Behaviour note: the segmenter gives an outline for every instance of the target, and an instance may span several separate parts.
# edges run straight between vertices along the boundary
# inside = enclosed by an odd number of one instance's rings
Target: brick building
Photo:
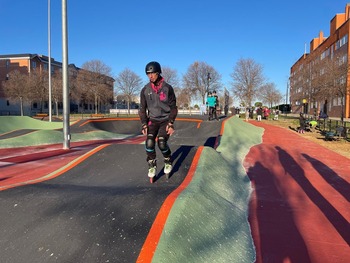
[[[348,39],[350,31],[350,3],[345,6],[345,13],[336,14],[330,22],[330,36],[324,37],[322,30],[317,37],[311,40],[309,53],[305,52],[291,68],[290,73],[290,100],[292,112],[296,113],[301,112],[311,115],[317,115],[323,112],[332,117],[341,117],[343,110],[343,118],[350,118],[350,93],[349,62],[349,43]]]
[[[8,80],[10,72],[17,70],[25,74],[29,74],[35,70],[39,70],[41,72],[46,71],[48,74],[49,63],[49,59],[47,56],[35,54],[12,54],[8,55],[0,55],[0,115],[20,115],[20,107],[18,101],[11,100],[4,95],[3,85],[4,81]],[[48,113],[48,99],[41,104],[37,101],[32,101],[28,104],[25,105],[24,115],[33,115],[39,112]],[[78,111],[79,106],[82,107],[82,111],[88,110],[93,111],[95,105],[86,103],[85,106],[79,105],[80,101],[71,101],[71,111]],[[62,63],[51,58],[51,69],[52,75],[56,72],[62,72]],[[111,91],[111,101],[113,94],[114,79],[103,75],[104,82]],[[80,70],[85,71],[72,64],[68,66],[69,75],[75,77]],[[99,109],[106,111],[113,105],[108,106],[104,105],[105,109]],[[58,110],[62,110],[62,103],[60,103],[61,108]]]

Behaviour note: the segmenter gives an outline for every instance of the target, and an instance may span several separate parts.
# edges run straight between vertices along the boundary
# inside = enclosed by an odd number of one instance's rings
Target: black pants
[[[167,143],[169,136],[167,133],[166,128],[168,124],[168,120],[160,122],[154,121],[150,121],[149,125],[148,126],[148,132],[146,142],[146,147],[147,161],[156,159],[156,152],[155,148],[156,142],[156,137],[158,140],[158,146],[162,153],[164,158],[170,157],[171,155],[171,151]]]
[[[218,119],[217,116],[216,108],[214,107],[209,107],[209,120],[214,119],[212,118]]]

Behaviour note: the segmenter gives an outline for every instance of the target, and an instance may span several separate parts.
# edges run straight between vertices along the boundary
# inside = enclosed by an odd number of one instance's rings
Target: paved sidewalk
[[[284,262],[343,263],[350,262],[350,194],[349,190],[350,182],[350,160],[304,138],[299,134],[280,127],[269,125],[263,122],[251,121],[251,124],[264,128],[263,143],[252,147],[244,162],[245,167],[254,189],[250,203],[250,222],[257,255],[257,263],[264,262]]]

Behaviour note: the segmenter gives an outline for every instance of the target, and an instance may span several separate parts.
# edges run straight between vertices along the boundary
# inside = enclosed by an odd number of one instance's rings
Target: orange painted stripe
[[[202,122],[204,121],[200,119],[196,119],[192,118],[194,119],[190,118],[176,118],[176,121],[182,121],[197,122]]]
[[[226,123],[227,118],[225,118],[222,123],[220,131],[220,136],[222,136],[224,131],[225,121]]]
[[[16,187],[24,185],[39,183],[45,181],[55,178],[73,168],[85,160],[92,155],[96,153],[106,147],[110,145],[111,144],[105,144],[97,147],[83,155],[84,156],[79,157],[71,162],[62,169],[55,172],[53,172],[45,176],[35,179],[14,184],[8,185],[1,187],[0,186],[0,191],[6,190],[7,189]]]
[[[200,156],[204,146],[200,146],[197,151],[195,155],[190,168],[187,175],[181,185],[170,194],[166,199],[160,209],[144,243],[136,262],[138,263],[151,262],[156,249],[158,244],[166,222],[172,207],[177,198],[184,189],[188,186],[192,179],[194,175]]]
[[[89,119],[87,120],[79,126],[79,127],[83,126],[88,123],[92,122],[96,122],[113,121],[129,121],[140,120],[140,119],[136,117],[126,118],[118,117],[116,118],[111,118],[95,119]]]
[[[222,134],[223,135],[225,123],[228,119],[229,118],[225,118],[222,123],[221,126],[220,132],[219,136],[216,137],[216,140],[214,145],[214,149],[216,149],[219,145]],[[232,118],[231,116],[230,118]]]
[[[79,119],[76,120],[72,123],[69,125],[72,126],[76,124],[81,120]]]
[[[141,120],[137,117],[133,117],[129,118],[125,117],[115,117],[117,118],[112,118],[94,119],[89,119],[87,120],[79,126],[79,127],[83,126],[88,123],[93,122],[113,121],[128,121]],[[201,122],[203,122],[204,121],[200,119],[182,118],[176,118],[177,121],[185,121],[194,122],[198,122],[198,129],[199,127]]]

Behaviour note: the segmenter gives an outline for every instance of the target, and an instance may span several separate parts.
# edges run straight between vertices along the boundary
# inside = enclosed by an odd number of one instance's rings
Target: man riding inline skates
[[[171,151],[167,142],[169,138],[174,132],[174,124],[177,114],[176,97],[172,86],[165,82],[163,77],[161,75],[161,65],[157,62],[153,61],[146,64],[145,71],[150,81],[150,82],[143,87],[140,94],[140,104],[139,115],[142,125],[142,133],[148,137],[146,137],[145,146],[149,168],[148,173],[151,183],[153,183],[157,172],[156,155],[155,145],[157,140],[158,146],[163,155],[165,164],[164,169],[167,179],[172,169]]]

